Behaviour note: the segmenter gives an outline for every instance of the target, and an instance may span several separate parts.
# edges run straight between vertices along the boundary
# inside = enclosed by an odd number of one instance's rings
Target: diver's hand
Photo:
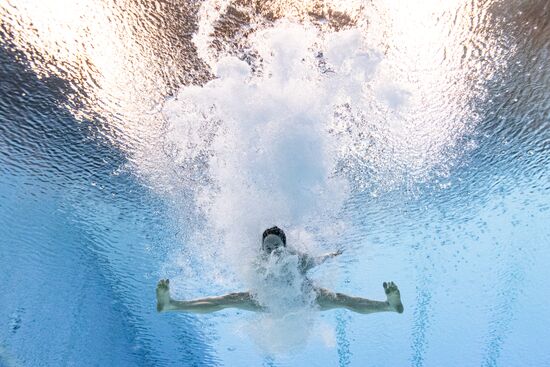
[[[335,252],[328,254],[332,257],[335,257],[341,255],[343,252],[344,251],[340,249]]]

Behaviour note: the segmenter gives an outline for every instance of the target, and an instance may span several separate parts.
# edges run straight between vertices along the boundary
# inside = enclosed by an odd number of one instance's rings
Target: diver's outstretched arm
[[[343,253],[342,250],[337,250],[339,251],[329,253],[319,256],[315,257],[303,254],[301,256],[302,262],[301,266],[304,271],[307,271],[323,263],[327,260],[340,255]]]
[[[186,301],[180,301],[174,300],[170,297],[169,280],[160,279],[156,289],[157,303],[157,312],[180,311],[194,313],[209,313],[218,311],[227,308],[234,308],[251,311],[263,311],[263,309],[251,296],[249,292],[230,293],[226,295]]]
[[[392,282],[388,283],[384,282],[383,285],[387,298],[385,302],[379,301],[375,301],[359,297],[350,296],[340,293],[335,293],[322,288],[316,288],[317,297],[316,299],[317,303],[322,311],[337,308],[345,308],[355,312],[365,314],[377,312],[395,312],[402,313],[404,309],[401,300],[399,291],[396,285]]]
[[[316,265],[319,265],[323,263],[327,260],[340,255],[344,252],[342,250],[338,250],[335,252],[331,252],[315,258]]]

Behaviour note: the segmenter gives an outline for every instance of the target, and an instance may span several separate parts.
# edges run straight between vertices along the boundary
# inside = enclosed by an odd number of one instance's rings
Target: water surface
[[[362,2],[153,2],[37,1],[0,1],[0,269],[0,365],[201,365],[480,366],[550,366],[550,356],[544,344],[550,328],[548,270],[550,234],[550,153],[550,11],[547,1],[488,1],[415,2],[405,5],[382,1]],[[254,287],[249,261],[256,253],[262,229],[275,223],[284,227],[293,246],[314,253],[343,249],[343,255],[311,273],[312,280],[331,289],[383,300],[382,281],[393,280],[400,286],[405,314],[356,315],[346,311],[308,312],[306,325],[292,319],[282,328],[270,319],[231,310],[205,316],[155,313],[154,287],[160,277],[171,277],[175,296],[185,299]]]

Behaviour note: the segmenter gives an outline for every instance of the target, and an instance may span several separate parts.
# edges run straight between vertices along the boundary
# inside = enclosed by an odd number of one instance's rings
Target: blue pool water
[[[516,2],[421,1],[398,5],[392,2],[269,2],[256,4],[226,1],[180,2],[8,1],[0,1],[0,366],[550,366],[549,270],[550,252],[550,7],[546,1]],[[309,307],[286,313],[292,289],[272,289],[259,282],[252,265],[259,248],[262,229],[275,224],[286,228],[289,245],[314,254],[342,249],[343,254],[309,273],[315,285],[383,301],[382,282],[392,280],[399,286],[406,312],[361,315],[342,310],[320,312]],[[156,313],[155,286],[160,278],[170,278],[174,298],[186,299],[252,289],[264,303],[284,311],[260,315],[231,309],[208,315]]]

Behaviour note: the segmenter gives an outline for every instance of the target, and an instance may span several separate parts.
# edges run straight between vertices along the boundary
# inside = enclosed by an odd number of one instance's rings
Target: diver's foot
[[[383,285],[387,298],[387,302],[389,303],[390,307],[394,309],[397,313],[403,313],[404,309],[403,305],[401,301],[400,292],[397,286],[392,282],[384,282]]]
[[[157,311],[160,312],[167,310],[170,303],[170,298],[169,279],[161,279],[158,283],[156,288],[157,306]]]

